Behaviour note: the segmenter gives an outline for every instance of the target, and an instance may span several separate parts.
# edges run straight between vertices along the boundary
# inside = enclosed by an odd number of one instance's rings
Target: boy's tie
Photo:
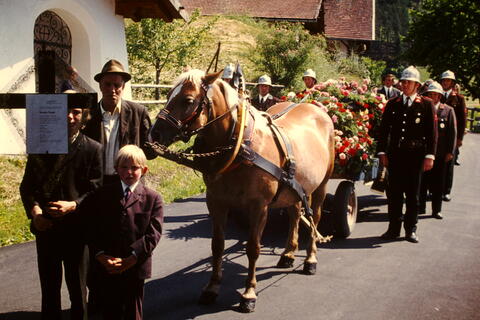
[[[128,186],[125,190],[125,193],[124,198],[125,202],[127,202],[132,192],[131,191],[129,187]]]

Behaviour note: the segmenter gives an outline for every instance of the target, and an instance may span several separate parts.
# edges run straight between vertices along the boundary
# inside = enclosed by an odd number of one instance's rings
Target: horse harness
[[[302,206],[308,216],[311,216],[313,213],[308,203],[308,199],[304,189],[299,182],[295,179],[296,167],[292,146],[288,137],[283,131],[284,130],[272,121],[277,119],[298,105],[299,104],[292,104],[284,110],[272,116],[263,112],[260,114],[267,119],[267,124],[273,134],[274,139],[278,148],[285,157],[286,160],[283,169],[265,158],[260,154],[252,149],[252,139],[254,128],[255,117],[249,107],[247,115],[249,117],[238,156],[240,163],[246,161],[260,168],[270,174],[283,184],[294,190],[302,202]],[[271,202],[275,202],[278,198],[281,189],[279,189]]]
[[[240,135],[235,139],[234,131],[238,120],[235,114],[233,114],[234,124],[230,133],[230,138],[240,144],[240,148],[235,148],[238,152],[234,152],[232,156],[234,160],[233,164],[228,163],[221,171],[223,172],[231,170],[245,161],[258,167],[270,174],[283,184],[293,189],[299,197],[302,202],[302,206],[308,216],[312,216],[313,212],[308,203],[308,199],[304,190],[300,183],[295,178],[296,166],[292,147],[288,137],[279,126],[273,123],[273,120],[277,119],[296,107],[298,104],[292,104],[280,112],[272,116],[263,112],[261,113],[267,120],[277,146],[284,156],[286,160],[284,168],[279,167],[252,149],[252,140],[255,122],[255,118],[248,103],[245,109],[244,104],[240,105],[237,104],[221,115],[209,121],[196,130],[189,131],[187,130],[190,125],[200,114],[202,109],[206,109],[210,118],[212,107],[212,101],[206,96],[209,89],[203,82],[201,86],[205,93],[202,100],[198,102],[192,113],[184,119],[179,120],[170,115],[166,107],[159,113],[158,118],[164,120],[179,131],[179,136],[182,140],[187,141],[194,135],[204,130],[207,126],[229,114],[235,109],[241,110],[241,117],[249,117],[246,121],[243,118],[239,123],[246,122],[244,133],[243,127],[239,130]],[[273,202],[277,200],[280,192],[279,188],[272,201]]]

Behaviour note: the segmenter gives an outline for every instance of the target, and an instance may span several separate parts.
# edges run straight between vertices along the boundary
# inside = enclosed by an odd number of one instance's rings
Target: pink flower
[[[337,123],[338,121],[338,117],[335,115],[334,115],[330,118],[332,118],[333,123]]]

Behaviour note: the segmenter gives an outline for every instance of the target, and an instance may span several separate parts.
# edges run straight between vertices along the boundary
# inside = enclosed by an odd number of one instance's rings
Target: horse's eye
[[[187,97],[185,101],[186,101],[186,103],[190,105],[194,103],[195,101],[196,100],[192,97]]]

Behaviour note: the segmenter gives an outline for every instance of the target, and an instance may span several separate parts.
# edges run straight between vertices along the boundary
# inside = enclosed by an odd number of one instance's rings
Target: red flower
[[[286,96],[282,96],[281,99],[282,101],[286,101],[287,99],[287,97]]]
[[[338,102],[335,104],[339,107],[343,107],[343,104],[339,102]]]
[[[352,148],[348,150],[348,154],[352,155],[350,156],[355,156],[355,155],[357,151],[356,149]]]
[[[369,107],[370,107],[368,103],[365,103],[364,106],[367,110]]]
[[[362,155],[362,160],[367,160],[368,159],[368,155],[365,153],[363,154]]]

